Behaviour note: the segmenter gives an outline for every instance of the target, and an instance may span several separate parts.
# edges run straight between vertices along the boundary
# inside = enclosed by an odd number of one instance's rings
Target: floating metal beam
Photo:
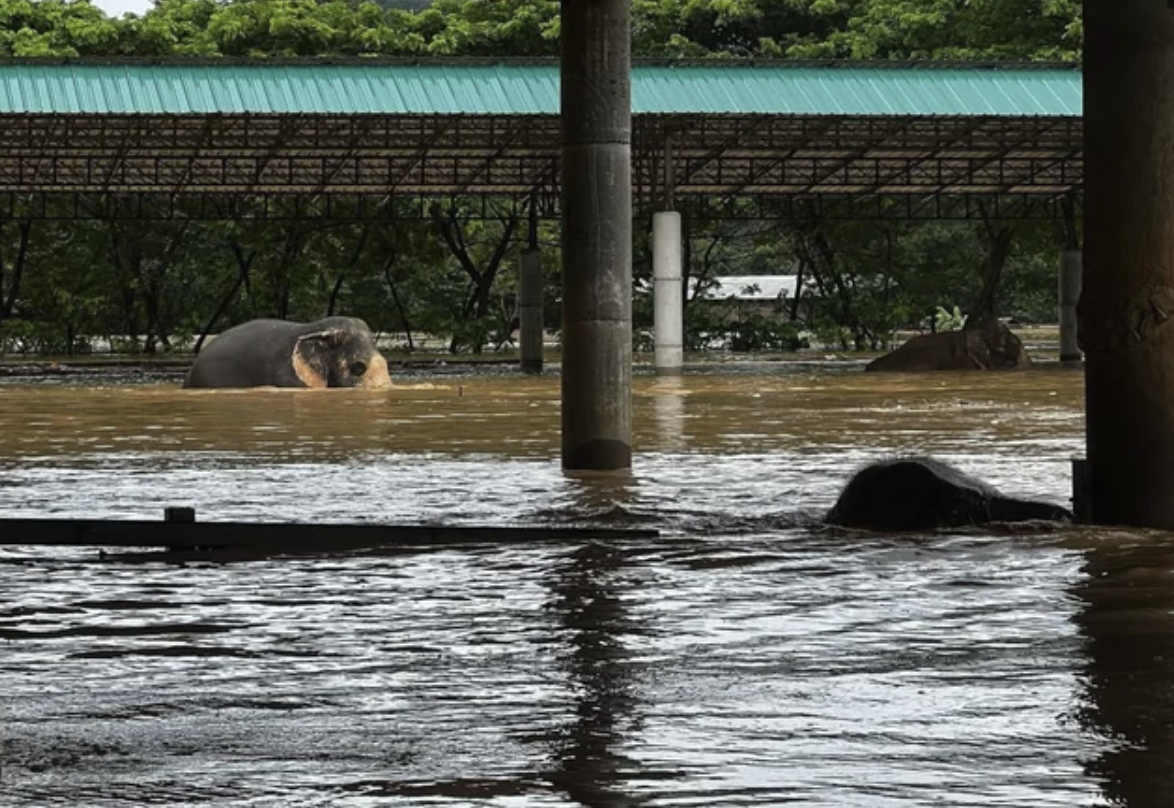
[[[49,519],[0,519],[0,546],[65,546],[105,548],[154,548],[206,552],[230,550],[284,554],[345,552],[365,548],[424,547],[545,541],[627,540],[656,538],[656,530],[579,527],[331,524],[285,523],[202,522],[189,519],[180,521]]]

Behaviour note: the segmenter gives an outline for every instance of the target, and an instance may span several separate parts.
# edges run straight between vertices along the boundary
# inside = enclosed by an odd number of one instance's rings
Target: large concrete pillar
[[[683,368],[683,257],[681,215],[674,211],[662,211],[653,215],[654,337],[655,345],[654,362],[656,374],[666,376],[680,376]]]
[[[1174,308],[1174,92],[1174,8],[1162,0],[1084,0],[1084,288],[1079,306],[1080,338],[1085,352],[1087,447],[1090,517],[1097,523],[1174,528],[1174,325],[1169,320]]]
[[[1061,253],[1058,280],[1060,359],[1064,363],[1079,363],[1082,358],[1078,337],[1077,306],[1081,295],[1082,285],[1082,252],[1077,249],[1066,249]]]
[[[561,182],[563,283],[562,436],[562,466],[568,470],[623,470],[631,467],[631,342],[632,228],[631,223],[630,0],[563,0],[561,7],[561,99],[562,141]]]
[[[518,297],[520,340],[520,369],[525,373],[541,373],[543,369],[544,324],[543,319],[543,276],[540,250],[534,246],[522,252],[520,259]]]

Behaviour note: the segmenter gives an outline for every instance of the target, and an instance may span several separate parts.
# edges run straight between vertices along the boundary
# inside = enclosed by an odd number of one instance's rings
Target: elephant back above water
[[[1005,370],[1031,367],[1031,359],[1021,340],[1002,322],[989,318],[959,331],[943,332],[915,336],[892,352],[874,360],[864,367],[866,371],[905,372],[989,370]]]
[[[926,457],[908,457],[876,462],[858,471],[849,482],[826,518],[827,523],[838,526],[889,532],[898,532],[957,527],[994,522],[1017,522],[1037,520],[1067,522],[1073,515],[1064,508],[1047,503],[1013,498],[941,461]]]
[[[266,386],[293,388],[351,387],[377,389],[389,387],[391,383],[386,362],[376,347],[374,337],[364,321],[348,317],[333,317],[306,324],[273,319],[258,319],[230,328],[211,341],[197,356],[184,382],[184,388],[242,388]]]

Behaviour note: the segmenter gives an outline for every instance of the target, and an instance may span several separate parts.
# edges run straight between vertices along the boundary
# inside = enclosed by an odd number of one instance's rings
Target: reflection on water
[[[688,444],[685,438],[685,400],[687,389],[684,380],[678,377],[662,377],[649,386],[648,395],[652,403],[653,420],[652,431],[663,451],[678,452],[685,450]]]
[[[0,384],[0,514],[157,517],[165,505],[194,504],[202,519],[488,523],[585,522],[657,526],[665,537],[655,542],[366,552],[221,565],[103,562],[86,550],[0,547],[0,792],[6,806],[209,805],[617,805],[1036,806],[1164,804],[1174,711],[1168,685],[1174,653],[1174,546],[1166,537],[1067,529],[884,538],[825,530],[815,523],[856,465],[891,452],[933,452],[1013,493],[1066,502],[1070,457],[1082,451],[1081,376],[1056,372],[898,377],[779,365],[711,371],[679,379],[636,379],[635,462],[631,476],[567,476],[558,467],[558,378],[416,374],[389,391],[181,391],[164,384]]]
[[[1088,773],[1104,782],[1104,791],[1112,804],[1143,808],[1169,805],[1174,782],[1174,690],[1170,689],[1174,676],[1174,548],[1162,537],[1119,536],[1085,552],[1084,576],[1073,591],[1083,604],[1074,619],[1086,641],[1087,665],[1083,672],[1085,704],[1080,713],[1088,729],[1109,741],[1088,764]]]
[[[178,391],[173,385],[0,387],[0,458],[43,458],[117,452],[243,452],[264,458],[328,460],[401,452],[464,456],[487,453],[503,457],[553,457],[559,446],[559,386],[553,377],[441,378],[400,383],[393,391],[306,390]],[[994,451],[1014,453],[1026,446],[1053,447],[1058,440],[1069,444],[1079,431],[1080,378],[1077,373],[1039,372],[978,378],[963,374],[938,374],[922,379],[865,374],[709,375],[678,379],[636,378],[635,438],[638,452],[753,453],[780,450],[920,449],[970,451],[983,441]]]
[[[498,521],[531,518],[542,511],[571,509],[584,490],[558,469],[559,390],[556,378],[439,378],[402,383],[393,391],[180,391],[171,386],[103,387],[0,387],[0,504],[13,515],[85,513],[108,516],[153,516],[168,504],[194,504],[205,518]],[[624,509],[672,524],[689,516],[753,517],[825,508],[850,469],[872,457],[896,451],[933,452],[1021,493],[1064,501],[1068,495],[1068,457],[1081,449],[1080,375],[1040,372],[983,376],[942,374],[922,379],[853,374],[704,375],[678,380],[638,378],[635,395],[635,474]]]
[[[617,591],[626,558],[624,552],[592,541],[573,551],[567,560],[552,576],[550,609],[565,625],[567,651],[563,654],[568,675],[575,696],[567,726],[554,743],[551,784],[581,805],[620,805],[637,804],[625,797],[626,773],[638,769],[636,763],[619,753],[625,734],[639,730],[633,715],[633,685],[625,643],[631,639],[635,628],[626,615],[621,592]]]

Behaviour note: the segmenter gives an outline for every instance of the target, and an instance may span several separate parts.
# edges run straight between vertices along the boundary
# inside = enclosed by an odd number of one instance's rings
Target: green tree
[[[0,0],[0,55],[23,57],[68,57],[120,54],[120,24],[110,19],[99,9],[86,2],[64,2],[60,0]]]
[[[1082,32],[1080,3],[1073,0],[853,0],[834,3],[838,26],[827,35],[823,46],[811,48],[797,47],[789,56],[814,51],[821,56],[829,55],[862,59],[1072,59],[1079,56]],[[813,9],[824,5],[823,0],[805,0]]]
[[[493,222],[474,221],[459,199],[423,221],[392,201],[379,221],[353,225],[272,221],[129,224],[124,222],[0,222],[0,333],[30,346],[67,350],[83,347],[87,336],[127,336],[142,349],[161,348],[256,315],[316,318],[331,312],[357,313],[379,330],[403,332],[410,346],[422,332],[451,336],[450,349],[480,350],[499,341],[512,319],[521,224],[511,213]],[[805,324],[850,347],[877,347],[896,329],[921,325],[940,306],[1031,319],[1053,316],[1056,235],[1050,226],[1017,224],[1013,238],[1000,236],[1002,225],[880,222],[809,222],[783,229],[772,223],[732,223],[699,213],[686,222],[686,264],[697,291],[715,275],[795,271],[822,300]],[[0,0],[0,56],[215,56],[256,58],[323,56],[553,56],[558,53],[559,5],[555,0],[384,0],[376,2],[293,0],[160,0],[143,15],[111,20],[86,0]],[[1082,34],[1081,4],[1075,0],[633,0],[633,50],[637,57],[684,58],[1072,59],[1079,58]],[[556,248],[545,252],[548,323],[559,324],[559,257]],[[636,275],[646,281],[651,272],[645,231],[635,235]],[[650,298],[641,291],[635,305],[637,330],[651,322]],[[557,223],[543,222],[540,240],[557,246]],[[738,337],[745,344],[766,344],[749,332]]]

